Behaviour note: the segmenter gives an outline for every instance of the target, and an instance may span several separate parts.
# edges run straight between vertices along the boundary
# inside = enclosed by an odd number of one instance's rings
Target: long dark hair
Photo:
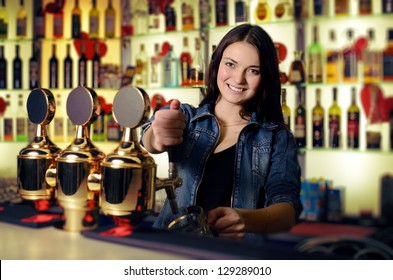
[[[255,111],[259,119],[273,122],[283,122],[283,118],[280,99],[281,91],[280,75],[278,65],[278,60],[275,46],[271,38],[265,30],[258,26],[245,23],[233,28],[223,37],[212,55],[210,63],[208,68],[206,81],[207,87],[207,92],[200,105],[216,101],[220,94],[217,83],[217,74],[224,50],[230,45],[236,42],[244,41],[256,47],[260,60],[260,70],[262,78],[255,97],[245,103],[243,109],[240,113],[241,117],[249,116]]]

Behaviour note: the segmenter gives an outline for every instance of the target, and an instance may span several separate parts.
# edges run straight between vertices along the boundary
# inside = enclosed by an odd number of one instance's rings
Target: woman
[[[179,159],[177,166],[179,175],[183,180],[183,185],[176,190],[176,197],[180,208],[196,204],[202,207],[207,214],[209,223],[218,232],[219,236],[238,239],[251,238],[257,234],[271,233],[288,230],[294,225],[302,207],[299,199],[300,185],[300,169],[297,158],[297,150],[292,134],[283,123],[280,99],[281,85],[275,46],[268,34],[259,26],[244,24],[232,29],[224,36],[214,52],[208,69],[207,86],[207,94],[197,109],[174,99],[169,108],[158,111],[142,128],[142,143],[150,153],[160,153],[176,145],[174,152]],[[167,201],[156,221],[154,226],[163,227],[163,221],[171,212]]]

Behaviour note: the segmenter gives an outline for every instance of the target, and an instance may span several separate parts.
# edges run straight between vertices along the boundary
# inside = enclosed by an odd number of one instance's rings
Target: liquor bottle
[[[383,75],[382,73],[383,79],[383,81],[387,81],[392,82],[393,80],[393,28],[389,28],[391,29],[388,29],[388,40],[386,48],[383,50],[382,55]]]
[[[58,61],[56,54],[56,44],[52,44],[52,55],[49,62],[49,87],[52,88],[58,88],[58,74],[59,70]]]
[[[281,91],[281,107],[283,115],[284,123],[288,128],[289,130],[290,128],[290,121],[291,111],[288,105],[287,104],[287,93],[285,88],[282,88]]]
[[[370,0],[359,0],[359,14],[362,15],[368,15],[372,14],[372,1]]]
[[[335,0],[335,15],[338,16],[348,16],[350,12],[350,1],[348,0]]]
[[[379,102],[379,98],[376,86],[370,84],[370,109],[367,117],[366,130],[366,143],[367,149],[381,149],[382,127],[382,122],[383,120],[381,114],[381,108],[378,107]]]
[[[242,23],[249,21],[248,8],[248,3],[244,0],[236,0],[235,3],[235,21],[237,24]]]
[[[174,46],[170,45],[168,54],[163,58],[163,86],[166,87],[175,87],[179,86],[179,60],[175,55],[173,51],[173,47]]]
[[[24,5],[24,0],[19,0],[19,6],[16,17],[16,37],[19,38],[25,38],[27,34],[26,32],[27,30],[27,14],[26,9]]]
[[[342,54],[343,64],[342,62],[343,72],[343,82],[349,83],[353,83],[357,82],[358,78],[358,63],[356,51],[353,45],[353,31],[354,30],[351,29],[347,30],[348,43],[347,46],[343,49]]]
[[[205,30],[210,26],[211,22],[212,15],[211,10],[211,6],[209,0],[199,0],[199,14],[200,24],[199,26],[201,30]]]
[[[5,0],[1,0],[0,13],[0,38],[3,39],[7,38],[8,36],[8,14],[5,3]]]
[[[321,105],[321,92],[320,88],[316,88],[316,103],[312,110],[312,127],[313,125],[312,134],[312,143],[313,147],[324,147],[324,113],[324,109]]]
[[[105,104],[105,101],[102,96],[99,96],[100,101],[101,100],[100,104],[101,102],[100,112],[96,119],[92,125],[91,130],[92,128],[92,137],[93,141],[105,141],[106,137],[105,132],[105,108],[101,105]]]
[[[191,54],[189,50],[188,39],[188,37],[183,37],[183,49],[181,54],[180,55],[180,59],[181,79],[181,86],[189,86],[191,85],[190,78],[191,67],[192,59]]]
[[[46,26],[45,21],[45,11],[42,4],[42,0],[38,0],[33,3],[37,3],[37,7],[35,13],[35,15],[33,19],[34,26],[33,33],[33,37],[36,39],[41,39],[45,38],[45,30]]]
[[[78,63],[78,73],[79,71],[78,80],[78,86],[86,86],[87,84],[87,58],[85,52],[85,45],[83,42],[81,45],[81,54]]]
[[[381,52],[375,47],[374,38],[375,33],[373,29],[368,29],[368,47],[364,50],[363,55],[363,79],[364,83],[378,83],[381,79],[382,73],[381,64],[382,66]]]
[[[114,7],[113,9],[112,0],[108,0],[108,5],[105,11],[105,37],[108,38],[114,38],[115,36],[116,17],[116,13]]]
[[[360,117],[360,110],[356,103],[356,88],[352,86],[351,93],[351,103],[347,111],[347,144],[348,148],[359,148],[359,139]]]
[[[308,59],[307,63],[308,67],[307,71],[308,79],[307,79],[309,83],[322,83],[323,79],[323,62],[322,64],[323,58],[323,49],[320,43],[319,44],[318,31],[318,26],[314,24],[313,31],[313,40],[311,44],[308,48]]]
[[[29,88],[32,89],[38,88],[40,83],[40,73],[39,62],[37,56],[37,52],[36,47],[34,42],[33,41],[32,48],[32,55],[29,61]]]
[[[137,53],[136,57],[136,61],[135,66],[136,64],[135,73],[135,78],[134,76],[136,86],[143,87],[147,86],[148,82],[148,76],[147,78],[148,68],[148,57],[145,48],[145,44],[142,43],[140,46],[140,51]]]
[[[191,86],[203,86],[204,84],[204,70],[205,68],[201,50],[200,38],[196,37],[195,40],[195,49],[191,64],[190,79]]]
[[[56,103],[56,113],[53,119],[53,120],[50,124],[51,128],[50,131],[51,135],[51,139],[55,142],[64,142],[65,140],[65,120],[66,122],[65,113],[65,109],[62,105],[62,101],[61,96],[60,94],[57,94],[55,99]]]
[[[22,79],[23,77],[22,72],[23,74],[22,68],[23,70],[23,65],[22,61],[20,57],[20,47],[18,43],[15,47],[15,56],[13,60],[13,88],[16,89],[21,89],[23,84],[23,80]]]
[[[329,4],[330,0],[315,0],[313,4],[313,8],[314,16],[329,16]]]
[[[95,50],[94,55],[92,59],[92,88],[100,88],[101,86],[101,65],[100,50],[100,46],[98,41],[96,41],[95,46]]]
[[[64,79],[63,78],[64,86],[62,87],[67,88],[73,88],[73,62],[70,51],[71,51],[71,45],[68,43],[66,46],[66,56],[63,63]]]
[[[28,122],[27,113],[24,108],[24,104],[23,95],[19,93],[18,98],[18,105],[17,110],[15,115],[16,121],[16,141],[27,141],[28,137],[27,126]]]
[[[340,80],[340,51],[336,48],[337,44],[336,39],[336,34],[334,29],[329,30],[329,43],[328,47],[326,51],[326,82],[329,83],[338,83]]]
[[[134,10],[133,20],[135,28],[135,33],[138,34],[147,34],[148,32],[148,22],[149,8],[147,0],[138,0],[140,1],[136,1],[135,5]]]
[[[74,3],[73,10],[72,8],[71,14],[72,28],[71,26],[72,32],[72,38],[81,38],[81,24],[82,20],[81,17],[82,15],[81,10],[79,6],[79,0],[75,0]]]
[[[281,20],[288,20],[293,18],[293,7],[290,1],[288,0],[279,0],[276,6],[275,7],[275,15],[276,19]]]
[[[195,26],[194,28],[194,1],[187,0],[183,0],[181,4],[182,18],[182,30],[194,30]]]
[[[175,31],[177,27],[176,14],[175,9],[173,6],[172,8],[173,2],[165,5],[164,13],[165,17],[165,31]],[[183,9],[183,6],[182,7]]]
[[[306,147],[306,111],[304,105],[304,99],[303,88],[299,87],[297,87],[298,93],[297,100],[297,104],[295,112],[295,121],[294,136],[296,143],[299,148],[303,148]]]
[[[254,12],[254,17],[255,21],[257,24],[260,23],[267,22],[271,21],[272,15],[271,6],[270,8],[269,4],[267,0],[258,0],[258,2]]]
[[[121,126],[120,126],[116,120],[113,115],[112,108],[112,104],[108,104],[107,106],[107,110],[106,119],[107,119],[106,124],[106,132],[107,140],[110,141],[115,141],[117,142],[121,140],[122,132]]]
[[[4,55],[4,47],[2,44],[0,47],[0,89],[6,89],[7,87],[7,61]]]
[[[150,62],[151,67],[150,82],[150,87],[160,87],[161,85],[161,79],[162,69],[161,62],[160,47],[159,43],[155,43],[154,48],[154,54],[151,58],[151,64]]]
[[[8,93],[6,96],[6,108],[5,112],[3,116],[3,140],[6,141],[14,141],[14,115],[12,110],[11,101],[11,97]]]
[[[306,79],[305,69],[305,65],[303,60],[302,59],[303,52],[299,50],[295,50],[294,55],[295,57],[290,66],[288,77],[288,79],[291,84],[295,84],[304,83]]]
[[[382,0],[382,13],[386,14],[391,13],[393,13],[393,0]]]
[[[161,13],[160,9],[159,0],[151,0],[147,2],[149,3],[149,4],[148,25],[148,31],[153,34],[156,33],[164,32],[165,28],[165,16]]]
[[[228,1],[226,0],[216,0],[215,3],[216,26],[227,26],[228,24]]]
[[[333,89],[333,104],[330,106],[328,114],[329,114],[329,147],[334,148],[339,148],[340,146],[341,130],[341,109],[338,104],[337,101],[337,89],[335,86]]]
[[[53,38],[63,38],[63,28],[64,18],[63,5],[62,0],[56,0],[55,2],[56,6],[56,10],[53,15]]]
[[[97,7],[96,0],[93,0],[92,2],[92,6],[89,12],[89,38],[96,39],[100,38],[99,37],[99,18],[100,16],[99,11]]]

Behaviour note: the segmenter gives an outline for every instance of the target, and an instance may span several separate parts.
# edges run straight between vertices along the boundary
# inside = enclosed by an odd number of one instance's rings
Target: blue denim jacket
[[[298,216],[302,209],[299,197],[300,191],[300,168],[297,156],[297,147],[292,134],[284,125],[273,124],[258,121],[254,113],[247,124],[241,132],[236,147],[236,153],[232,202],[232,208],[239,208],[254,209],[264,207],[274,203],[287,202],[293,206]],[[179,176],[183,179],[183,185],[176,189],[176,197],[179,208],[195,205],[198,188],[203,176],[205,163],[217,144],[220,136],[220,130],[217,120],[213,114],[214,106],[209,104],[196,108],[183,103],[179,109],[185,113],[187,126],[184,132],[184,141],[177,148],[179,159],[177,166]],[[155,227],[163,227],[164,219],[172,212],[167,200],[154,224]],[[142,135],[154,119],[154,115],[142,128]],[[247,234],[249,239],[255,239],[255,234]]]

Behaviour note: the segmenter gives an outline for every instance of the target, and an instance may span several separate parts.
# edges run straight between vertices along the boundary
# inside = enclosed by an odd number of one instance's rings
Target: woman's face
[[[240,42],[236,42],[230,45],[224,50],[218,70],[217,82],[221,95],[218,99],[236,105],[241,105],[255,96],[256,92],[261,80],[259,56],[256,47],[246,42],[242,41]]]

